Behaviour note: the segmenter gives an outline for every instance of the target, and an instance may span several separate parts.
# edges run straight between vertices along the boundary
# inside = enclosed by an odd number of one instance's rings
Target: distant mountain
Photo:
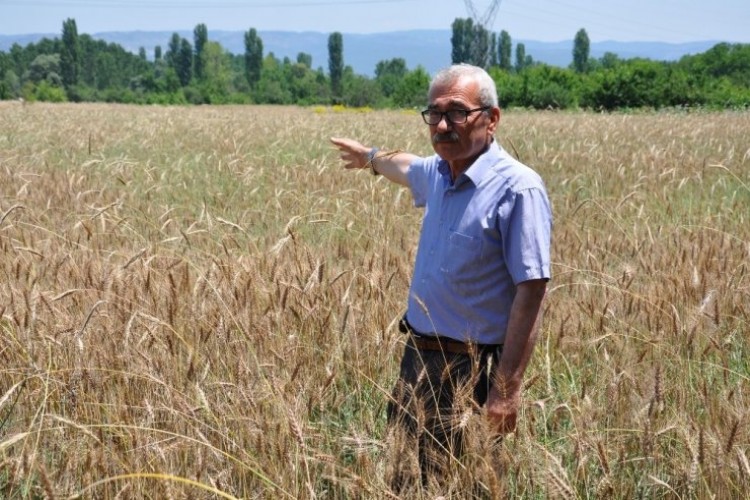
[[[431,74],[451,62],[451,30],[413,30],[370,34],[343,34],[345,64],[352,66],[357,74],[373,76],[376,64],[380,61],[398,57],[405,59],[409,68],[414,70],[419,64]],[[606,52],[612,52],[624,59],[638,57],[667,61],[676,60],[685,55],[705,52],[719,41],[704,41],[685,43],[643,42],[626,42],[606,41],[591,43],[590,52],[592,57],[599,58]],[[328,33],[312,32],[258,31],[264,46],[264,53],[273,52],[276,57],[281,59],[287,57],[295,61],[298,53],[304,52],[312,56],[314,68],[328,68]],[[137,53],[140,47],[144,47],[149,55],[153,54],[154,47],[160,45],[165,52],[173,31],[154,32],[133,31],[129,32],[104,32],[92,34],[93,38],[120,45],[127,50]],[[530,40],[513,40],[514,47],[519,42],[525,44],[526,54],[532,56],[534,60],[561,67],[567,67],[572,61],[573,41],[545,42]],[[218,42],[228,51],[235,54],[244,54],[244,31],[209,31],[209,39]],[[44,37],[55,38],[60,34],[30,34],[26,35],[0,35],[0,49],[7,52],[14,43],[22,45],[37,41]],[[192,42],[193,32],[186,30],[177,33]]]

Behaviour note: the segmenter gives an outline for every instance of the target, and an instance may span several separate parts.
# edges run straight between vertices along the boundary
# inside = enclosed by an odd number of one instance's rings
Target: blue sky
[[[0,34],[59,33],[64,19],[75,18],[79,32],[92,34],[105,31],[159,31],[192,30],[197,23],[206,23],[210,35],[212,30],[265,30],[371,33],[416,29],[448,29],[455,18],[468,16],[465,0],[120,0],[0,0]],[[750,0],[501,0],[491,31],[507,30],[514,39],[557,41],[572,39],[578,29],[585,28],[591,40],[686,42],[708,40],[750,43]],[[492,0],[474,0],[475,11],[484,13]]]

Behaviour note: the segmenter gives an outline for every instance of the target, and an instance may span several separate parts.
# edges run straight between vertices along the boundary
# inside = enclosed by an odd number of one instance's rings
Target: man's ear
[[[490,124],[488,126],[488,131],[490,135],[494,135],[495,132],[499,124],[500,119],[501,115],[501,111],[499,107],[495,106],[488,111],[490,120]]]

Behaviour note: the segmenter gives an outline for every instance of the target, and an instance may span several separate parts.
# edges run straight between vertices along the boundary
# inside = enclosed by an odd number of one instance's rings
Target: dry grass
[[[0,103],[0,460],[0,495],[9,498],[81,496],[85,498],[386,498],[384,471],[394,448],[384,442],[384,408],[402,345],[394,324],[402,312],[416,246],[420,212],[411,208],[409,193],[365,173],[344,173],[326,138],[348,135],[376,145],[430,153],[425,131],[415,113],[250,107],[166,108]],[[478,418],[471,421],[473,452],[439,493],[461,499],[472,489],[496,497],[739,497],[750,488],[750,462],[748,341],[750,298],[750,117],[749,113],[609,115],[508,112],[501,123],[500,140],[545,177],[555,211],[553,273],[542,336],[528,375],[520,429],[500,445],[489,445]],[[437,492],[428,488],[413,495],[431,499]]]

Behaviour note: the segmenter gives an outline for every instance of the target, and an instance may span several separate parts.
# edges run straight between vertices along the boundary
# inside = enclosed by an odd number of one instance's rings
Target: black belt
[[[452,340],[447,340],[444,338],[429,338],[413,335],[412,338],[414,344],[417,349],[425,351],[438,351],[459,354],[470,354],[477,349],[476,345],[466,343]]]
[[[409,333],[414,344],[417,349],[428,351],[437,351],[454,353],[459,354],[470,354],[474,352],[482,352],[489,349],[495,349],[501,346],[492,344],[476,344],[463,342],[445,337],[434,336],[422,334],[412,328],[405,316],[399,321],[399,330],[403,333]]]

